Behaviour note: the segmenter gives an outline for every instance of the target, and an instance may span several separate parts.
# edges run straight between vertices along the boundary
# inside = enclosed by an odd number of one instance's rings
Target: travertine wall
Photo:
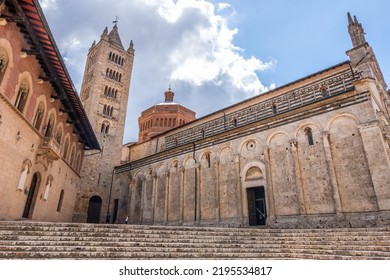
[[[267,225],[273,227],[294,227],[361,226],[385,224],[390,208],[389,197],[390,191],[385,182],[390,182],[389,143],[381,132],[384,128],[374,108],[372,99],[368,97],[365,101],[301,119],[262,131],[239,136],[234,139],[200,148],[163,159],[116,175],[134,178],[122,186],[131,192],[133,206],[125,209],[134,223],[157,224],[167,224],[237,226],[248,226],[248,211],[247,188],[264,186],[267,211]],[[369,80],[363,83],[359,81],[353,94],[359,94],[371,89]],[[204,142],[211,143],[218,140],[211,137]],[[136,197],[143,197],[142,203],[137,203]],[[312,142],[309,141],[308,131],[311,132]],[[142,159],[135,162],[142,166]]]

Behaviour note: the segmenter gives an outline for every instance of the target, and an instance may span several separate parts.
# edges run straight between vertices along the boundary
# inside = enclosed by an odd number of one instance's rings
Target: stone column
[[[238,209],[239,217],[240,224],[242,225],[244,224],[243,217],[243,213],[242,196],[243,198],[242,189],[242,182],[240,174],[241,172],[241,159],[240,154],[238,154],[236,155],[237,167],[237,174],[238,182],[237,199],[237,203],[240,204],[236,206],[240,209]]]
[[[390,162],[386,147],[385,148],[386,142],[384,138],[378,121],[374,121],[358,126],[361,136],[372,181],[378,204],[379,210],[390,210],[390,190],[389,186],[390,178]]]
[[[293,158],[294,164],[295,173],[297,190],[298,199],[299,207],[299,211],[301,215],[306,215],[307,213],[304,192],[304,185],[302,181],[298,151],[297,150],[298,143],[297,143],[296,139],[291,139],[290,141],[291,149],[291,153]]]
[[[155,172],[153,172],[152,176],[153,180],[152,191],[152,214],[151,212],[152,218],[152,224],[154,224],[155,212],[155,207],[157,191],[157,173]]]
[[[146,176],[143,176],[142,179],[141,189],[141,193],[140,210],[140,224],[143,224],[143,218],[144,218],[143,214],[145,199],[146,191],[145,193],[146,181]]]
[[[218,225],[220,222],[220,190],[219,186],[220,184],[219,182],[220,176],[219,172],[220,160],[218,157],[215,157],[215,168],[216,180],[215,189],[216,187],[215,194],[215,205],[216,211],[215,213],[216,217],[216,221]]]
[[[323,131],[322,133],[323,145],[324,150],[327,164],[327,168],[329,179],[331,186],[333,197],[335,212],[337,213],[341,213],[342,211],[342,207],[338,186],[337,179],[333,162],[330,145],[329,142],[329,132],[327,131]]]
[[[266,187],[267,193],[266,191],[267,201],[269,204],[269,211],[268,216],[271,221],[275,219],[276,214],[274,193],[272,181],[272,169],[270,155],[269,151],[269,147],[268,147],[263,150],[266,175],[266,181],[267,185]]]
[[[180,176],[180,211],[181,211],[180,216],[180,225],[184,224],[183,223],[184,217],[183,219],[184,213],[184,193],[185,175],[185,170],[184,166],[182,166],[179,168]]]
[[[196,219],[194,222],[195,225],[199,225],[200,224],[201,216],[201,201],[200,192],[201,180],[200,175],[201,167],[199,163],[196,163],[194,169],[195,167],[195,191],[196,195],[195,198],[196,210],[196,214],[195,212]]]
[[[169,206],[168,208],[169,202],[169,194],[170,172],[168,171],[166,172],[165,173],[165,204],[164,219],[164,223],[167,224],[168,222],[168,216]]]

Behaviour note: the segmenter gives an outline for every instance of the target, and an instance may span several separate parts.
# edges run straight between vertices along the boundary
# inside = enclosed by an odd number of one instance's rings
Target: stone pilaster
[[[294,167],[296,180],[297,194],[299,206],[299,210],[301,215],[305,215],[307,212],[306,208],[304,190],[304,186],[302,180],[298,153],[297,149],[298,143],[295,138],[290,140],[291,147],[290,151],[292,155],[294,163]]]
[[[386,142],[384,138],[378,121],[373,121],[359,126],[359,130],[363,141],[363,144],[371,176],[372,181],[377,199],[379,210],[390,210],[390,190],[389,186],[390,178],[390,162],[386,147],[385,148]]]
[[[338,187],[337,179],[334,166],[330,147],[329,140],[329,132],[327,131],[323,131],[322,133],[323,145],[327,164],[327,168],[329,179],[331,186],[333,197],[335,212],[337,213],[341,213],[342,211],[342,206],[340,197]]]

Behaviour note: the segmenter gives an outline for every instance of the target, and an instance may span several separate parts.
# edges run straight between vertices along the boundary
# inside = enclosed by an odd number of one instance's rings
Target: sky
[[[80,92],[87,54],[94,40],[98,41],[105,27],[112,29],[114,20],[118,16],[118,27],[123,45],[127,49],[131,39],[134,43],[135,54],[126,121],[124,143],[138,140],[138,118],[142,111],[164,100],[164,93],[170,85],[175,94],[174,101],[196,112],[198,118],[243,100],[283,85],[347,60],[346,51],[353,47],[347,30],[347,11],[356,16],[366,32],[366,40],[373,48],[385,79],[390,85],[390,23],[388,19],[390,4],[389,0],[271,0],[129,0],[40,0],[46,18],[76,88]]]

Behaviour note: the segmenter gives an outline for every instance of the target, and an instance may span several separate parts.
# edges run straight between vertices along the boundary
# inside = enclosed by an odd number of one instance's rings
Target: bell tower
[[[118,32],[117,20],[110,33],[105,27],[98,43],[94,42],[88,52],[80,96],[86,112],[89,118],[100,145],[102,151],[91,151],[85,154],[81,174],[81,184],[78,191],[73,220],[79,222],[101,223],[105,221],[106,214],[110,211],[111,223],[115,219],[114,206],[110,201],[112,186],[113,168],[120,164],[121,154],[130,84],[134,57],[134,48],[132,40],[128,48],[124,48]]]

